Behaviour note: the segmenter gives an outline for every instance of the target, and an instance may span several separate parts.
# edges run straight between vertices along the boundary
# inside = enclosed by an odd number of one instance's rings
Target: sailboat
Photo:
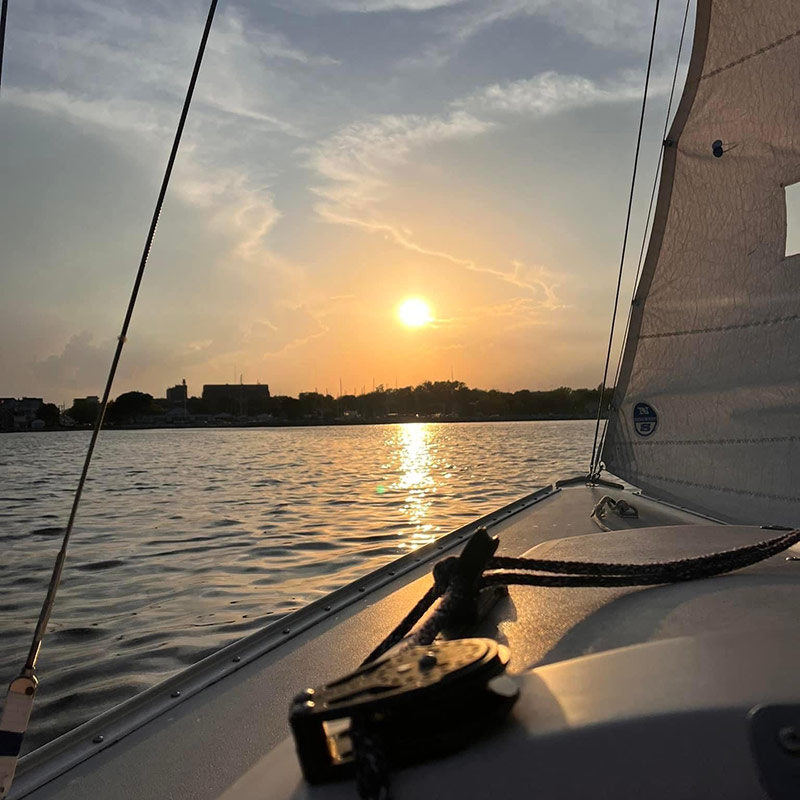
[[[420,798],[550,797],[792,799],[800,796],[800,550],[800,433],[800,315],[797,311],[800,255],[786,254],[786,187],[800,180],[800,110],[796,85],[800,58],[800,5],[794,0],[698,0],[691,60],[682,99],[665,142],[656,208],[646,258],[634,300],[607,430],[589,475],[558,482],[493,512],[240,641],[20,759],[11,798],[224,798],[228,800],[381,797]]]

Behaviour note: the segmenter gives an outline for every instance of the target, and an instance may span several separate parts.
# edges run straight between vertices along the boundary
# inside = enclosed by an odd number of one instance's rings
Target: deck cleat
[[[421,761],[463,748],[508,714],[519,694],[517,684],[504,673],[510,656],[508,648],[490,639],[472,638],[441,641],[428,645],[412,646],[374,662],[320,688],[306,690],[295,697],[290,708],[290,721],[303,774],[310,783],[320,783],[353,776],[355,768],[354,732],[369,731],[370,739],[378,742],[389,766],[400,766]]]

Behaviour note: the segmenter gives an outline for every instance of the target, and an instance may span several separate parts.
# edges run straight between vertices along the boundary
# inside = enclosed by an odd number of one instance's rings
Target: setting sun
[[[400,321],[405,325],[409,327],[419,327],[432,321],[433,319],[429,305],[423,300],[419,298],[409,298],[402,303],[398,308],[397,315]]]

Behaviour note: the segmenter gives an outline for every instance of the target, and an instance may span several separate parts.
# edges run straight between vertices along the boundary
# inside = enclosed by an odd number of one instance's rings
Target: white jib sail
[[[726,520],[762,524],[800,525],[800,255],[787,253],[786,187],[800,181],[800,0],[698,0],[694,47],[686,87],[667,143],[651,240],[634,306],[602,459],[607,469],[652,494]]]

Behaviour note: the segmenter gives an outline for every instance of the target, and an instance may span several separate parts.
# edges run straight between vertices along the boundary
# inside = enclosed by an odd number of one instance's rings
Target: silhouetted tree
[[[107,418],[111,421],[118,423],[132,423],[138,418],[145,416],[151,416],[163,413],[162,409],[154,404],[152,395],[137,391],[131,391],[121,395],[108,407]]]
[[[332,402],[337,417],[357,415],[366,419],[382,419],[389,415],[405,418],[425,417],[475,419],[498,418],[543,418],[592,417],[596,415],[599,396],[599,389],[574,389],[563,387],[547,391],[522,390],[512,393],[495,390],[472,389],[459,381],[427,381],[415,387],[408,386],[395,389],[377,388],[372,392],[361,395],[345,395]],[[304,393],[300,396],[304,417],[318,417],[323,398],[315,393]],[[608,389],[604,401],[605,414],[614,389]]]
[[[43,403],[37,411],[37,417],[45,422],[46,427],[58,427],[59,425],[60,413],[58,407],[52,403]]]
[[[94,425],[99,411],[99,403],[81,399],[76,401],[71,408],[67,411],[67,415],[80,424],[87,425]]]

